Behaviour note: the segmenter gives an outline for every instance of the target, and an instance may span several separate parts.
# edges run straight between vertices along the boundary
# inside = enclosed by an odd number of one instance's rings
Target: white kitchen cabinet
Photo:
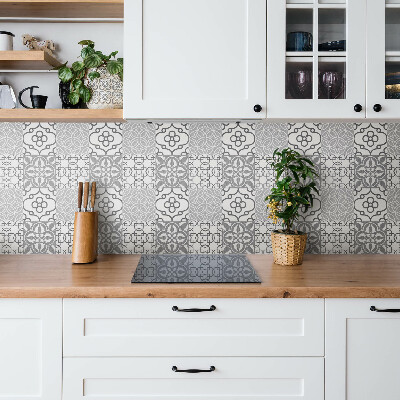
[[[118,399],[131,400],[156,400],[169,399],[192,400],[311,400],[322,400],[324,396],[323,390],[324,378],[324,358],[294,358],[230,357],[226,358],[210,357],[186,358],[170,357],[131,358],[127,357],[110,358],[64,358],[64,400],[77,400],[89,398],[93,400],[114,400]],[[178,372],[187,369],[199,369],[210,372],[189,373]],[[179,371],[173,371],[174,365]]]
[[[220,356],[324,356],[324,299],[64,299],[64,356]],[[212,311],[196,312],[187,312],[173,311],[176,306],[178,310],[197,308],[208,310],[213,306]]]
[[[234,119],[266,118],[266,0],[125,0],[124,47],[124,118],[200,119],[209,118]]]
[[[267,118],[365,118],[365,87],[366,11],[367,5],[365,0],[268,0],[268,9],[267,32],[268,40],[267,63]],[[328,51],[327,42],[346,40],[346,48],[342,51]],[[296,42],[288,39],[288,33],[293,37],[297,35]],[[303,35],[304,40],[299,40],[299,35]]]
[[[326,299],[326,385],[325,400],[375,400],[379,399],[396,400],[400,398],[400,340],[400,299]],[[371,311],[371,305],[379,310],[390,310],[393,312],[383,312]]]
[[[367,117],[372,118],[400,118],[400,4],[400,0],[367,0],[368,7],[367,20]]]
[[[61,399],[62,357],[62,299],[0,299],[0,400],[54,400]]]

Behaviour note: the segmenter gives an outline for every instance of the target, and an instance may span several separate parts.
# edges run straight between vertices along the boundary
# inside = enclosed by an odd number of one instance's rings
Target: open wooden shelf
[[[43,51],[0,51],[0,70],[49,70],[61,64],[56,58]]]
[[[0,16],[10,18],[14,17],[23,18],[123,18],[124,12],[124,0],[87,0],[83,1],[73,0],[21,0],[17,1],[13,0],[0,0]]]
[[[0,122],[123,122],[123,109],[102,109],[98,110],[88,109],[0,109]]]

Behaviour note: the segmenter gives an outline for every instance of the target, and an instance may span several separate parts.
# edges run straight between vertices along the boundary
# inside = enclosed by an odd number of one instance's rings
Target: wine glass
[[[293,99],[312,99],[312,79],[313,79],[311,70],[300,70],[295,72],[289,72],[287,75],[287,89]]]
[[[345,83],[345,79],[342,72],[332,71],[326,71],[324,72],[320,72],[319,77],[319,98],[326,99],[331,99],[344,98]]]

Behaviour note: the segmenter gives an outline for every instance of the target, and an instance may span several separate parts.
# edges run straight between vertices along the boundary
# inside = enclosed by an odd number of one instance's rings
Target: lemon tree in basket
[[[270,164],[276,175],[275,184],[270,193],[265,199],[267,203],[269,217],[275,224],[282,223],[282,229],[276,230],[271,233],[272,246],[275,263],[283,265],[297,265],[302,263],[303,256],[306,244],[307,234],[293,229],[293,224],[298,219],[300,210],[306,212],[313,204],[313,200],[315,193],[319,194],[315,181],[318,176],[312,161],[298,152],[290,148],[286,148],[282,150],[276,149],[270,159]]]

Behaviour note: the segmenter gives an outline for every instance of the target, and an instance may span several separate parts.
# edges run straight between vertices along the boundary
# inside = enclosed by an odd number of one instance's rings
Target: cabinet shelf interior
[[[385,45],[386,51],[400,51],[400,43],[399,39],[400,35],[400,8],[386,8],[386,21],[385,28],[386,38]]]

